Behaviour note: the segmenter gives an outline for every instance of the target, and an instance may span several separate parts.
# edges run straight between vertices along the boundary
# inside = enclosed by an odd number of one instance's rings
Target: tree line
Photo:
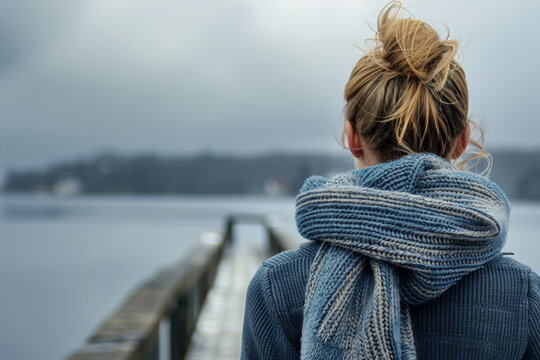
[[[179,194],[259,194],[264,192],[273,191],[289,194],[295,194],[309,175],[328,175],[353,168],[353,163],[349,155],[292,154],[280,153],[242,157],[236,156],[220,156],[212,154],[202,154],[194,156],[167,156],[151,154],[141,155],[122,155],[109,153],[100,154],[90,158],[58,163],[42,170],[9,170],[3,186],[3,192],[20,192],[53,191],[57,185],[66,180],[79,182],[82,192],[90,194],[98,193]],[[494,161],[490,178],[499,184],[510,198],[540,200],[540,150],[529,151],[523,150],[503,150],[492,151]]]

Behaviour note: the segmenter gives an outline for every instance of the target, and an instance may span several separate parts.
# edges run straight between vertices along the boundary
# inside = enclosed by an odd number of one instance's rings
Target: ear
[[[470,127],[468,123],[466,127],[464,130],[458,137],[456,140],[456,144],[454,148],[453,152],[451,156],[451,159],[456,159],[460,157],[463,153],[467,147],[469,139],[470,133]]]
[[[345,132],[347,137],[348,145],[349,149],[354,157],[357,158],[361,156],[362,152],[362,145],[360,137],[354,128],[353,124],[351,121],[347,120],[345,122]]]

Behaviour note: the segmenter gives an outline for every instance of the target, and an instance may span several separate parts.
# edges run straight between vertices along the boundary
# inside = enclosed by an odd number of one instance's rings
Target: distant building
[[[267,179],[264,183],[263,189],[265,194],[272,195],[282,195],[286,194],[287,190],[287,183],[285,179],[281,177],[274,177]]]
[[[80,194],[82,190],[82,183],[76,178],[68,174],[63,174],[58,181],[54,182],[52,189],[54,194],[64,196],[68,196]]]

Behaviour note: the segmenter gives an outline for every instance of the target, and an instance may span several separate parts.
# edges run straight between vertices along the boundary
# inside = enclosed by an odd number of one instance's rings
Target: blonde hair
[[[376,44],[356,64],[345,87],[345,121],[351,121],[355,130],[367,141],[367,145],[375,151],[384,162],[407,154],[425,152],[435,153],[446,158],[452,154],[459,135],[465,130],[468,124],[481,132],[479,141],[469,137],[468,144],[475,146],[478,151],[466,151],[472,155],[454,165],[461,170],[466,170],[464,165],[474,159],[478,161],[484,158],[487,162],[486,170],[488,174],[491,167],[491,155],[484,150],[483,137],[483,128],[468,117],[468,90],[464,71],[455,58],[459,43],[448,38],[441,40],[438,33],[428,24],[420,20],[398,17],[403,5],[398,1],[392,1],[379,14],[376,35],[372,41]]]

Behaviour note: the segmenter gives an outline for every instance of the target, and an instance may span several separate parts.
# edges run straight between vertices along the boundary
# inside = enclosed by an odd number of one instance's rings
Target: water
[[[63,198],[53,197],[4,196],[0,198],[0,318],[0,359],[20,360],[33,359],[61,359],[80,344],[120,302],[133,287],[163,266],[177,262],[188,253],[204,231],[222,229],[224,216],[229,213],[274,213],[290,220],[288,226],[292,226],[294,208],[292,198],[226,197],[120,197],[116,196]]]
[[[204,231],[223,229],[223,216],[230,213],[268,213],[278,215],[286,227],[294,232],[294,203],[293,198],[169,196],[154,197],[132,196],[103,196],[66,198],[47,196],[1,196],[0,201],[0,328],[0,358],[14,360],[39,359],[47,360],[60,359],[82,344],[84,340],[119,303],[132,288],[163,266],[177,262],[188,253]],[[537,256],[540,250],[540,203],[513,202],[507,245],[505,250],[516,252],[514,257],[540,272],[540,260]]]
[[[503,251],[508,251],[516,253],[512,257],[531,267],[534,271],[540,274],[540,259],[538,255],[540,252],[540,202],[523,202],[511,201],[512,206],[510,215],[509,228],[507,238],[506,245]]]

